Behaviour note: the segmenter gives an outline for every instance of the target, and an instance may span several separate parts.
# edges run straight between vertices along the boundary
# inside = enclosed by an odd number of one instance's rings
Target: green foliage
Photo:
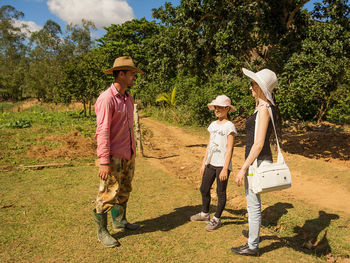
[[[256,2],[208,1],[197,1],[185,0],[177,8],[168,3],[154,11],[154,17],[160,19],[165,27],[160,33],[155,50],[156,55],[162,53],[168,63],[168,68],[158,67],[164,73],[156,74],[165,76],[169,84],[160,86],[166,92],[178,85],[178,104],[187,105],[199,124],[207,124],[211,117],[205,105],[219,94],[227,94],[239,110],[234,115],[249,115],[254,104],[248,89],[248,81],[241,72],[241,66],[255,71],[267,67],[277,72],[281,84],[276,91],[276,98],[284,119],[295,118],[305,120],[330,118],[343,122],[345,117],[334,117],[344,111],[342,106],[347,104],[336,102],[335,92],[341,85],[349,89],[349,84],[344,83],[345,69],[349,67],[349,8],[344,1],[331,0],[316,6],[313,16],[302,8],[306,1],[260,1]],[[193,76],[198,77],[193,86],[184,84]],[[315,18],[327,21],[317,22]],[[332,111],[332,107],[339,107]],[[175,73],[176,77],[171,76]]]
[[[94,48],[95,43],[91,36],[91,30],[95,28],[94,24],[88,21],[82,20],[82,26],[73,25],[71,24],[67,26],[67,30],[71,33],[65,38],[66,50],[64,51],[70,54],[69,60],[65,64],[63,71],[63,76],[59,84],[59,101],[68,103],[73,99],[83,103],[84,107],[84,116],[88,115],[92,116],[92,106],[94,100],[102,90],[106,88],[106,77],[103,73],[102,69],[106,60],[104,54]]]
[[[149,48],[159,32],[159,26],[154,22],[149,22],[144,18],[137,20],[137,18],[119,25],[112,24],[111,26],[105,28],[107,32],[103,37],[97,40],[100,52],[106,57],[104,68],[106,69],[111,67],[116,57],[128,55],[132,57],[137,66],[147,73],[149,73],[147,69],[150,62]]]
[[[267,67],[275,71],[279,79],[279,86],[276,90],[276,99],[284,119],[296,118],[303,120],[327,120],[343,123],[348,122],[348,96],[339,96],[342,92],[349,93],[348,67],[350,69],[350,28],[349,17],[350,9],[348,0],[327,0],[315,4],[313,12],[308,12],[302,8],[307,1],[301,0],[236,1],[224,0],[202,1],[182,0],[179,6],[173,7],[168,1],[162,6],[153,10],[153,15],[160,23],[148,21],[144,18],[131,20],[119,25],[111,25],[105,28],[107,33],[95,42],[91,37],[91,30],[95,29],[93,23],[83,20],[81,26],[69,24],[63,38],[59,25],[49,19],[41,30],[30,35],[30,45],[26,46],[25,34],[20,33],[23,27],[15,27],[12,20],[22,18],[24,14],[10,6],[1,6],[0,12],[0,95],[2,99],[19,100],[26,97],[35,97],[39,100],[70,103],[73,99],[82,102],[84,106],[83,114],[91,116],[91,108],[98,94],[108,86],[112,78],[103,74],[103,70],[111,67],[116,56],[131,55],[136,65],[147,73],[139,77],[130,93],[145,106],[155,106],[161,100],[175,108],[186,109],[193,117],[193,123],[204,125],[208,124],[213,116],[206,107],[207,103],[220,94],[228,95],[238,110],[233,116],[250,114],[255,103],[248,90],[248,80],[242,73],[241,68],[245,67],[254,71]],[[172,91],[176,91],[176,106],[170,95]],[[157,98],[158,93],[164,95]]]
[[[157,96],[156,100],[154,101],[159,102],[165,102],[168,106],[173,107],[176,105],[176,87],[174,87],[171,92],[172,93],[163,93]]]
[[[27,72],[28,62],[26,56],[27,52],[27,48],[25,44],[25,34],[21,32],[21,28],[14,26],[13,20],[21,19],[24,15],[24,14],[8,4],[0,7],[0,98],[16,100],[22,99],[24,87],[23,80],[23,72]]]
[[[337,88],[337,90],[332,93],[331,96],[333,98],[332,103],[328,112],[327,113],[326,118],[332,122],[343,124],[348,123],[346,124],[350,124],[350,96],[349,89],[350,83],[349,79],[347,83],[347,85],[342,85]],[[349,78],[350,74],[347,75]]]
[[[52,20],[48,20],[40,31],[32,33],[30,39],[30,45],[33,47],[29,53],[30,64],[26,82],[28,88],[25,94],[29,96],[31,94],[39,100],[49,101],[53,101],[57,100],[58,94],[57,85],[62,77],[61,72],[62,72],[63,64],[60,58],[60,54],[61,38],[60,40],[61,29],[59,25]]]
[[[34,159],[27,155],[28,151],[34,148],[43,146],[43,150],[56,148],[64,145],[66,143],[63,140],[45,139],[49,137],[63,137],[77,130],[86,137],[94,138],[95,132],[96,122],[95,118],[88,118],[79,114],[79,111],[61,111],[54,107],[50,107],[46,104],[41,106],[36,105],[21,112],[6,112],[0,113],[0,127],[1,131],[0,142],[0,147],[1,151],[0,158],[0,165],[35,164],[44,160],[38,158]],[[48,162],[53,162],[60,161],[52,157],[48,157],[43,161]],[[41,152],[43,157],[45,152]],[[93,158],[95,154],[90,157]],[[62,161],[68,161],[63,159]]]
[[[14,107],[14,105],[10,103],[4,103],[0,102],[0,111],[1,113],[10,109]]]
[[[4,125],[5,127],[14,128],[27,128],[31,127],[31,121],[23,119],[19,119],[19,120],[12,121],[7,123]]]
[[[314,21],[308,28],[305,39],[301,42],[301,49],[293,54],[285,64],[280,83],[280,88],[276,98],[282,104],[281,111],[285,118],[295,118],[307,120],[314,119],[321,120],[325,115],[331,118],[332,120],[345,121],[344,116],[335,117],[335,114],[340,114],[341,110],[332,110],[332,105],[342,108],[342,102],[338,103],[339,97],[335,95],[340,93],[339,89],[343,91],[349,90],[349,82],[346,78],[346,71],[350,66],[350,59],[349,55],[350,47],[350,43],[349,39],[350,35],[349,28],[347,30],[340,22],[343,20],[339,17],[335,20],[321,21],[323,22]],[[331,114],[326,114],[330,110]]]

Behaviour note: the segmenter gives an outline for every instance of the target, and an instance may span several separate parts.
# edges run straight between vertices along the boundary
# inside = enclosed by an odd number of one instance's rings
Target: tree
[[[299,45],[303,33],[308,21],[307,11],[302,11],[303,5],[309,1],[304,0],[260,1],[237,1],[223,0],[207,1],[183,0],[179,6],[174,7],[169,3],[153,11],[153,16],[166,25],[166,31],[172,36],[176,35],[176,41],[172,43],[171,50],[179,67],[183,67],[190,75],[197,75],[206,80],[218,69],[222,71],[240,73],[238,65],[239,60],[241,65],[262,67],[267,66],[273,69],[280,69],[281,64],[289,55],[291,50],[295,50]],[[163,41],[169,41],[165,37]]]
[[[60,51],[62,43],[60,36],[62,32],[60,26],[55,22],[51,20],[48,20],[40,31],[31,33],[30,44],[33,47],[29,54],[30,61],[31,61],[28,74],[29,75],[28,79],[29,91],[31,95],[36,97],[39,100],[53,101],[57,100],[57,90],[58,84],[62,76],[62,69],[63,65],[61,61]]]
[[[67,64],[64,70],[65,77],[62,82],[61,97],[66,99],[66,101],[70,101],[72,98],[82,103],[84,108],[84,116],[87,116],[87,110],[91,117],[91,110],[92,104],[95,98],[98,97],[99,93],[106,88],[107,84],[107,78],[102,70],[104,62],[103,56],[94,48],[87,53],[83,56],[81,56],[77,59]]]
[[[146,70],[150,61],[147,53],[150,45],[159,31],[159,26],[154,22],[149,22],[144,18],[140,19],[134,19],[126,22],[120,25],[112,25],[104,29],[108,32],[103,37],[97,40],[99,52],[106,54],[107,58],[108,58],[106,67],[110,67],[113,63],[116,57],[127,55],[131,56],[138,66],[143,69]]]
[[[349,100],[348,96],[349,92],[345,92],[342,98],[338,97],[338,89],[344,90],[344,87],[349,86],[347,75],[350,64],[350,33],[349,20],[350,8],[346,1],[340,0],[327,0],[323,6],[317,5],[313,14],[315,20],[310,22],[305,39],[302,41],[300,50],[294,52],[283,68],[284,73],[281,82],[281,88],[277,99],[283,103],[282,114],[288,118],[313,119],[320,121],[325,117],[328,110],[340,100],[345,99],[344,101]],[[339,116],[338,119],[343,117]]]
[[[23,17],[25,15],[10,5],[0,6],[0,73],[0,95],[2,99],[11,99],[16,100],[21,99],[23,95],[25,72],[27,71],[28,63],[26,56],[27,49],[25,43],[25,36],[21,28],[14,25],[14,21]]]
[[[106,87],[106,77],[103,73],[103,69],[106,62],[106,56],[94,47],[95,42],[91,37],[91,29],[96,29],[93,23],[88,21],[82,20],[82,26],[69,24],[67,27],[68,34],[65,39],[64,52],[69,55],[69,60],[65,61],[63,71],[64,75],[60,84],[59,95],[61,100],[65,102],[70,102],[72,98],[84,104],[84,114],[86,117],[88,111],[91,117],[91,109],[94,98],[98,96],[99,92]]]
[[[159,70],[155,65],[160,57],[155,53],[153,48],[157,39],[161,27],[155,22],[148,22],[145,18],[128,21],[120,25],[113,25],[105,28],[107,32],[103,37],[97,40],[98,44],[97,50],[106,58],[104,66],[105,69],[111,67],[116,57],[128,55],[132,57],[135,64],[146,73],[140,78],[136,82],[131,91],[135,98],[140,98],[146,103],[154,103],[156,94],[158,94],[164,91],[157,82],[160,79],[158,74]]]

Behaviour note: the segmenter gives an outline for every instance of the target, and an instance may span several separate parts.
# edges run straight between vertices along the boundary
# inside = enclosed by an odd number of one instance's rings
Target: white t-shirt
[[[237,133],[236,129],[234,125],[231,121],[227,121],[222,124],[218,124],[216,120],[209,125],[208,130],[210,133],[210,140],[208,150],[208,157],[206,163],[215,166],[219,167],[223,167],[225,162],[226,150],[227,141],[228,135],[232,133],[232,132]],[[232,170],[232,161],[230,160],[229,166],[229,170]]]

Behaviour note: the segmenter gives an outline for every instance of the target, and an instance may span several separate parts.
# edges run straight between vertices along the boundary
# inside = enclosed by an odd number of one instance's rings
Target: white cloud
[[[29,38],[32,32],[34,32],[38,31],[42,29],[42,26],[38,25],[34,22],[32,21],[16,20],[12,20],[13,22],[13,26],[17,27],[22,28],[21,31]],[[22,26],[24,25],[25,27]]]
[[[126,0],[48,0],[47,3],[50,11],[59,17],[63,20],[68,23],[81,24],[81,20],[83,19],[91,21],[98,27],[109,26],[112,24],[120,24],[126,21],[134,19],[134,14],[132,9],[129,5]]]

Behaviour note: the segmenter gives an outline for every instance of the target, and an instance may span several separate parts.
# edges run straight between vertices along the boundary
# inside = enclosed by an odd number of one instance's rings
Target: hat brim
[[[224,105],[216,103],[209,103],[211,104],[207,104],[207,105],[209,109],[210,110],[214,110],[215,108],[215,106],[226,107],[230,107],[229,113],[230,112],[235,112],[236,110],[236,108],[232,105]]]
[[[115,67],[108,69],[103,72],[106,74],[113,74],[113,71],[118,70],[123,70],[130,71],[141,74],[143,74],[145,73],[141,70],[135,67],[129,66],[122,66],[118,67]]]
[[[256,82],[259,86],[263,92],[265,96],[269,101],[270,102],[274,105],[276,105],[275,104],[272,97],[272,93],[269,91],[267,89],[264,82],[253,72],[245,68],[242,68],[243,73],[248,77]]]

